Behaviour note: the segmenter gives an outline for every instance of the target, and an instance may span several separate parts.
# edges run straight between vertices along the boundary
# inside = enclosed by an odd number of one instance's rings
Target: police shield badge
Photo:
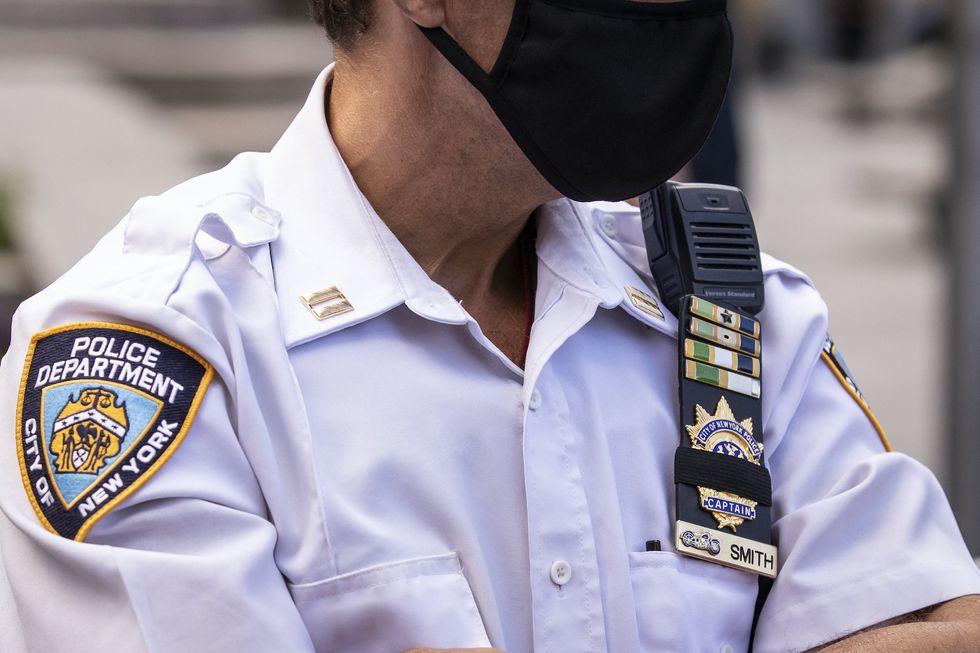
[[[761,464],[763,444],[755,440],[752,433],[752,419],[737,420],[726,399],[722,395],[713,415],[699,405],[696,406],[696,423],[685,427],[690,437],[693,448],[736,457],[757,465]],[[702,508],[712,513],[720,528],[729,528],[734,532],[744,521],[755,519],[757,502],[732,493],[699,486],[698,489]]]
[[[21,385],[18,413],[18,454],[25,488],[41,522],[51,531],[72,539],[83,540],[93,524],[155,473],[176,449],[186,434],[214,371],[209,364],[188,348],[149,331],[125,325],[81,322],[36,334],[31,340]]]

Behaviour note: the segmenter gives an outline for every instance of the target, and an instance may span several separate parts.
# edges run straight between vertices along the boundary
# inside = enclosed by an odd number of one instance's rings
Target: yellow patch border
[[[840,383],[847,392],[854,400],[862,410],[871,423],[884,447],[887,452],[892,452],[893,448],[882,426],[867,403],[853,388],[847,381],[834,360],[826,351],[822,350],[820,356]]]
[[[187,434],[195,418],[207,389],[214,375],[214,369],[211,364],[195,352],[182,344],[153,331],[125,324],[92,321],[68,324],[35,333],[29,343],[19,390],[16,418],[17,451],[22,481],[31,505],[43,526],[55,535],[62,536],[50,523],[36,500],[34,490],[31,484],[24,455],[23,408],[28,377],[38,341],[49,336],[64,332],[90,328],[105,328],[130,332],[160,341],[186,354],[203,366],[205,371],[197,391],[181,427],[170,446],[146,470],[140,477],[88,517],[73,539],[82,542],[94,525],[112,509],[138,489],[158,471],[178,448]]]

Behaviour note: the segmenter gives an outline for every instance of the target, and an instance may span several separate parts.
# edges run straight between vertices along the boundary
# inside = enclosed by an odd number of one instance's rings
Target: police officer
[[[616,201],[648,191],[679,169],[704,139],[724,94],[731,44],[722,0],[652,3],[603,0],[352,0],[318,4],[318,14],[337,39],[336,63],[319,75],[306,104],[271,153],[241,155],[226,168],[143,200],[67,275],[20,308],[0,378],[0,415],[14,430],[0,453],[1,644],[4,651],[327,651],[334,653],[494,647],[505,651],[735,651],[749,648],[759,584],[753,572],[679,555],[674,529],[673,459],[680,429],[723,419],[745,439],[762,438],[772,483],[772,534],[780,567],[753,636],[756,651],[804,651],[840,640],[827,650],[968,650],[978,641],[980,580],[937,482],[923,467],[889,448],[827,341],[826,308],[804,274],[764,257],[766,308],[759,316],[766,365],[757,424],[721,402],[689,416],[677,408],[678,321],[652,287],[637,209]]]

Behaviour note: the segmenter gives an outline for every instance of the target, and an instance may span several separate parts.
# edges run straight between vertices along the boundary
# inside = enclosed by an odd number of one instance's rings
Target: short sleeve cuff
[[[806,651],[893,618],[933,605],[971,594],[980,594],[980,570],[957,559],[947,565],[911,568],[907,566],[887,568],[877,573],[863,574],[860,579],[834,590],[774,611],[766,609],[762,613],[755,642],[755,650],[761,653]]]

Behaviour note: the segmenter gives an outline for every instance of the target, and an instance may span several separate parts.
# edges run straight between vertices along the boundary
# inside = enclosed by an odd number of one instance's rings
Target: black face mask
[[[732,38],[724,0],[690,0],[672,3],[645,3],[622,0],[517,0],[510,26],[497,61],[487,75],[442,28],[421,28],[425,35],[456,69],[482,93],[508,132],[543,177],[562,194],[576,200],[619,200],[640,195],[666,181],[697,153],[714,124],[727,88],[732,58]]]

